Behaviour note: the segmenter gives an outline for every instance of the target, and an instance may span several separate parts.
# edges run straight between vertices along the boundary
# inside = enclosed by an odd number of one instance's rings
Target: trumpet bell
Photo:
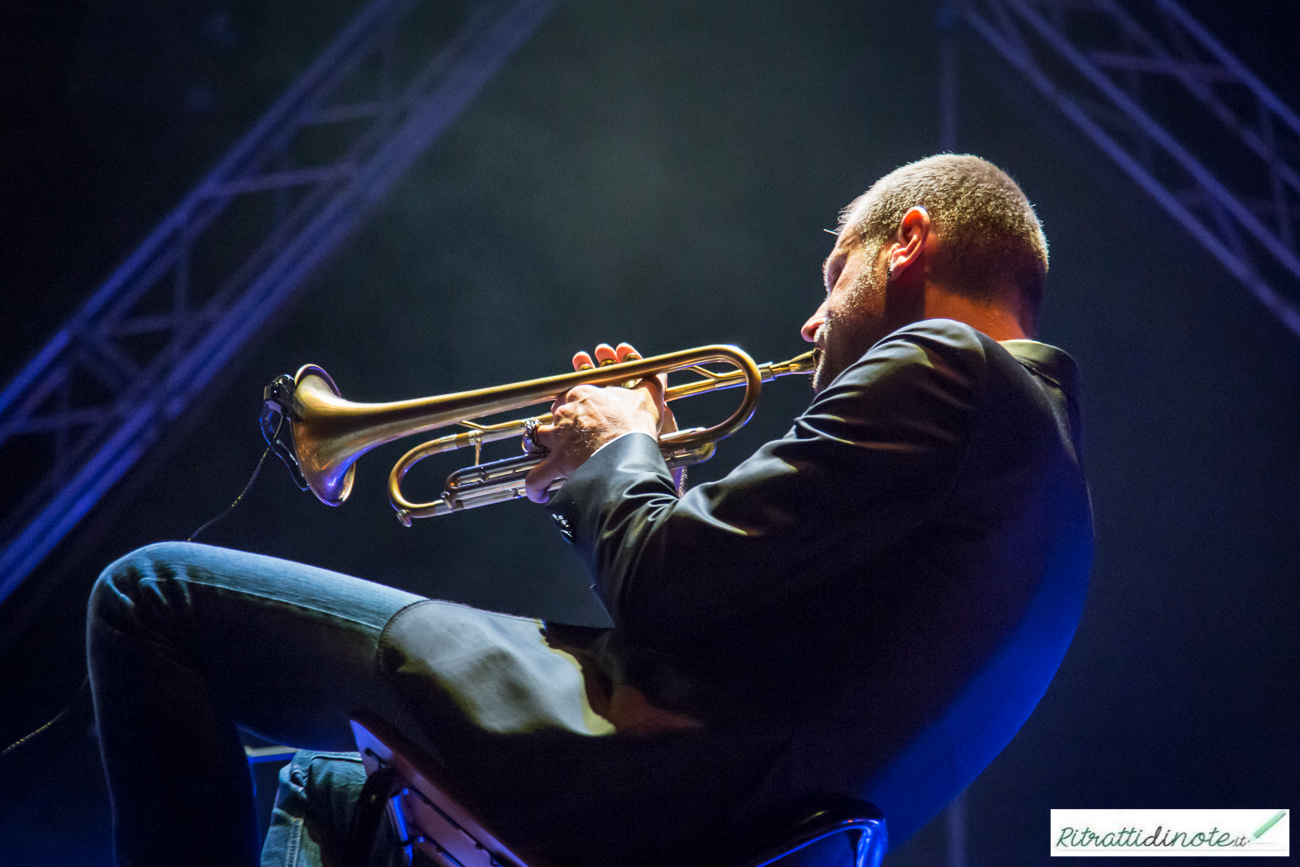
[[[355,459],[368,448],[365,443],[341,437],[337,429],[341,409],[345,418],[348,402],[342,399],[331,376],[317,365],[304,365],[294,377],[279,376],[264,388],[264,402],[260,417],[262,433],[268,444],[289,469],[295,481],[302,490],[311,490],[324,504],[339,506],[350,495],[355,476]]]
[[[355,477],[355,458],[373,446],[349,434],[347,421],[351,404],[342,398],[336,385],[328,373],[316,365],[304,365],[295,376],[295,422],[292,433],[300,469],[309,487],[320,500],[329,506],[338,506],[350,495]]]

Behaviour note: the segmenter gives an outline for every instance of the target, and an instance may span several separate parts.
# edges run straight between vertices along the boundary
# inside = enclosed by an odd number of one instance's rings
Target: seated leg
[[[350,749],[349,715],[365,711],[401,724],[402,705],[377,668],[376,651],[381,630],[394,614],[420,597],[338,574],[277,559],[194,544],[168,543],[145,547],[112,564],[101,576],[92,593],[88,626],[88,652],[98,731],[113,807],[115,845],[119,866],[174,865],[250,867],[258,862],[257,830],[249,771],[237,731],[242,726],[276,742],[320,749]]]

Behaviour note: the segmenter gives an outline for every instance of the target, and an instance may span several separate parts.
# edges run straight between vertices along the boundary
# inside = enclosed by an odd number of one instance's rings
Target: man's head
[[[804,327],[804,338],[816,343],[821,352],[814,387],[820,389],[886,334],[913,321],[936,316],[961,319],[986,332],[1032,333],[1038,313],[1048,264],[1047,242],[1032,207],[1015,182],[988,161],[970,155],[938,155],[901,167],[880,180],[843,211],[836,245],[825,265],[827,299]]]

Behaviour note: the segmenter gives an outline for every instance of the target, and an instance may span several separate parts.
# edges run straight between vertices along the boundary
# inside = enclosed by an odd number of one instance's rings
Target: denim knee
[[[140,586],[146,581],[158,582],[176,575],[188,559],[187,552],[197,546],[191,543],[177,542],[160,542],[141,547],[116,560],[101,572],[91,590],[88,606],[88,633],[93,635],[97,629],[107,626],[117,629],[142,626],[149,623],[156,628],[161,624],[158,618],[148,618],[149,613],[158,614],[176,600],[169,598],[170,592],[157,583],[146,595]]]

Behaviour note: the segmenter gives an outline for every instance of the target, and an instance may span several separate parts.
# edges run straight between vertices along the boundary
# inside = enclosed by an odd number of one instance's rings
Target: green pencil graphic
[[[1258,839],[1286,815],[1286,810],[1279,811],[1252,834],[1253,839]]]

